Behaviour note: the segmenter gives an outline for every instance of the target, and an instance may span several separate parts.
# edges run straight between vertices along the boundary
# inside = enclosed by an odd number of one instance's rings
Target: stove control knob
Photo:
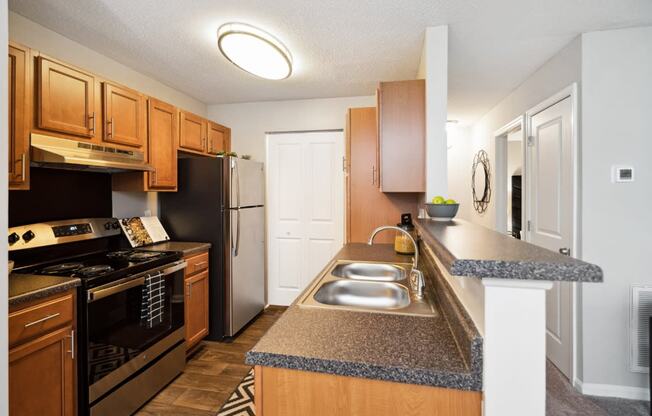
[[[30,230],[29,230],[23,234],[22,237],[25,242],[29,242],[31,240],[35,238],[35,233]]]
[[[14,244],[20,240],[20,236],[16,233],[14,232],[8,236],[8,241],[9,245],[13,245]]]
[[[120,225],[118,221],[116,221],[111,224],[111,225],[113,229],[119,229],[120,227]]]
[[[112,225],[111,222],[106,222],[104,225],[105,230],[110,230]]]

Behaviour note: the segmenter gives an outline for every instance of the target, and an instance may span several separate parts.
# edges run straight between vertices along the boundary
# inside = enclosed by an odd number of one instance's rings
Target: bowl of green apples
[[[430,203],[426,203],[426,210],[429,217],[434,220],[443,222],[447,221],[451,221],[456,215],[458,211],[459,207],[459,203],[452,199],[447,199],[442,196],[435,196]]]

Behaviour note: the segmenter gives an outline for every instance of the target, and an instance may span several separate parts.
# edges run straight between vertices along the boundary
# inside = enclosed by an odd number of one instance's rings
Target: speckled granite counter
[[[246,363],[253,365],[260,365],[390,381],[477,391],[482,389],[481,348],[461,349],[445,314],[434,317],[423,317],[339,310],[292,305],[251,351],[247,352]],[[380,245],[348,244],[335,257],[340,260],[379,261],[405,263],[410,261],[410,257],[395,254],[391,245]],[[475,358],[470,358],[464,351],[471,351]]]
[[[183,252],[184,256],[192,255],[193,254],[210,249],[212,243],[188,242],[183,242],[169,241],[155,244],[150,246],[139,248],[144,250],[161,251],[178,251]]]
[[[439,222],[428,219],[416,219],[415,224],[421,238],[436,254],[450,274],[456,276],[469,276],[483,278],[494,278],[565,281],[602,282],[603,274],[599,266],[581,261],[502,234],[487,228],[462,220],[455,220],[448,222]]]
[[[80,279],[76,278],[50,276],[32,275],[13,273],[9,277],[8,283],[9,301],[9,306],[15,306],[33,300],[47,297],[55,294],[64,292],[79,286],[81,283]]]

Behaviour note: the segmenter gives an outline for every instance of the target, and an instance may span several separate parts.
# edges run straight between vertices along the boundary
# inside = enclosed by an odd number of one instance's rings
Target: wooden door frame
[[[526,166],[527,162],[526,157],[526,144],[525,115],[521,115],[494,132],[495,156],[495,181],[494,185],[496,196],[495,222],[497,231],[504,234],[507,232],[507,219],[506,221],[507,207],[506,198],[508,194],[508,189],[506,188],[508,155],[507,136],[510,132],[518,127],[521,131],[522,157],[522,177],[524,182],[526,175]],[[522,235],[526,229],[526,216],[522,214],[521,223]],[[522,198],[522,213],[526,212],[525,207],[528,202],[526,198]]]
[[[571,255],[575,258],[581,259],[580,211],[580,174],[579,170],[580,162],[579,111],[578,90],[577,83],[575,82],[526,111],[524,118],[525,124],[526,137],[530,137],[532,133],[532,118],[539,113],[567,98],[571,99],[571,144],[572,154],[571,159],[572,185],[572,203],[573,207],[571,217],[572,224],[571,231]],[[570,381],[576,387],[582,384],[578,376],[578,325],[578,309],[580,289],[576,282],[571,282],[571,370]],[[526,189],[527,210],[525,216],[527,220],[531,218],[531,206],[529,202],[531,198],[531,185],[532,175],[528,172],[532,165],[530,160],[531,154],[526,149],[528,179]],[[525,229],[526,242],[531,240],[531,234]]]
[[[342,133],[343,139],[342,145],[343,145],[342,153],[347,159],[346,146],[347,139],[345,129],[339,128],[331,129],[299,130],[265,131],[265,161],[264,166],[265,198],[264,233],[265,237],[264,252],[264,274],[265,296],[265,304],[269,306],[269,274],[268,267],[270,237],[269,232],[270,227],[269,208],[269,188],[270,184],[269,177],[270,155],[270,140],[272,136],[282,134],[318,133],[327,132],[335,132]],[[343,197],[342,238],[343,245],[347,243],[347,232],[346,228],[347,220],[347,193],[346,180],[348,169],[343,172],[344,181],[343,188],[344,193]]]

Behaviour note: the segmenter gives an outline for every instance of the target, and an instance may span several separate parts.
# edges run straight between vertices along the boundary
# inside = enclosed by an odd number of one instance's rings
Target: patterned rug
[[[224,405],[221,407],[216,416],[255,416],[254,395],[254,370],[252,368],[245,378],[240,383]]]

